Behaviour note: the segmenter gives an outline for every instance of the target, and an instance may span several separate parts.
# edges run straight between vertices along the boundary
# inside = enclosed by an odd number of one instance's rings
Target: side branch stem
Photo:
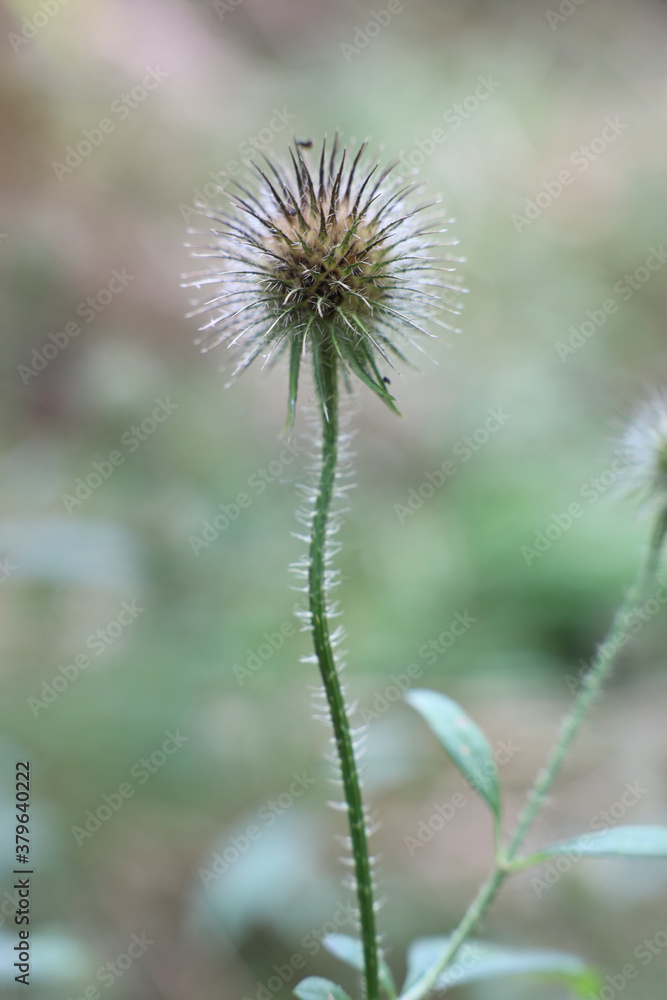
[[[520,815],[505,852],[499,851],[493,868],[455,930],[449,937],[438,960],[413,986],[400,996],[399,1000],[422,1000],[435,986],[440,977],[454,959],[458,950],[483,917],[507,876],[520,868],[517,855],[536,817],[551,789],[563,763],[588,714],[592,704],[611,672],[619,651],[630,638],[631,613],[645,593],[655,574],[660,551],[665,537],[667,521],[664,514],[657,523],[653,533],[644,565],[615,614],[608,632],[598,648],[569,712],[563,720],[557,740],[535,782],[524,809]]]

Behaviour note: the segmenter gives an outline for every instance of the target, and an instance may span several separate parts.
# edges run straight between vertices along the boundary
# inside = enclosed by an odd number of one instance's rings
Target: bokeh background
[[[387,686],[415,663],[420,680],[461,700],[497,746],[514,747],[501,772],[511,821],[555,733],[558,720],[640,557],[646,530],[611,470],[614,435],[637,401],[665,375],[665,241],[667,229],[667,5],[658,2],[405,0],[390,18],[384,3],[313,0],[69,0],[0,3],[0,298],[3,324],[0,635],[2,654],[0,829],[3,997],[23,996],[11,969],[14,762],[32,761],[34,984],[35,1000],[101,996],[113,1000],[269,1000],[290,995],[286,962],[355,988],[354,976],[321,948],[325,930],[350,931],[334,835],[342,831],[340,815],[328,809],[327,732],[311,718],[307,637],[295,632],[288,563],[302,554],[293,513],[301,463],[281,461],[286,372],[252,373],[226,392],[221,353],[199,354],[179,274],[190,266],[183,244],[197,196],[260,143],[281,157],[292,135],[364,137],[416,167],[452,216],[467,260],[464,332],[431,348],[435,364],[391,379],[405,417],[396,420],[368,393],[358,402],[357,481],[342,554],[351,692],[371,711],[366,792],[383,823],[375,840],[387,903],[380,918],[389,957],[400,979],[407,942],[417,935],[444,933],[454,925],[490,862],[489,819],[421,723]],[[627,650],[532,839],[570,835],[610,822],[667,822],[664,615],[654,615]],[[667,928],[667,864],[581,862],[544,889],[527,873],[508,884],[482,931],[501,942],[573,949],[614,975],[629,962],[639,971],[622,992],[627,1000],[664,998],[667,948],[644,965],[635,949]],[[459,990],[473,1000],[565,996],[562,988],[509,979]],[[537,557],[521,551],[576,501],[583,514]],[[448,628],[457,612],[475,621],[434,663],[422,648]],[[413,846],[417,832],[459,792],[466,802],[424,845]],[[458,470],[418,506],[413,495],[448,458]],[[241,492],[251,500],[227,526],[206,529]],[[226,872],[208,879],[216,854],[238,850]],[[501,409],[503,424],[480,445],[489,411]],[[572,180],[559,194],[555,179],[567,168]]]

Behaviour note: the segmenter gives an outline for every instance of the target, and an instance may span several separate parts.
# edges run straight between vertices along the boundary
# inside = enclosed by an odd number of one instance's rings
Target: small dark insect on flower
[[[436,293],[443,288],[458,294],[462,290],[453,273],[460,258],[432,253],[455,242],[444,238],[448,221],[432,211],[436,204],[416,201],[420,185],[397,175],[395,162],[384,168],[368,159],[366,141],[350,156],[335,137],[329,150],[325,139],[314,165],[307,159],[312,140],[294,140],[289,168],[265,157],[266,165],[248,164],[255,174],[252,188],[236,183],[226,211],[199,205],[212,227],[194,233],[208,237],[206,244],[192,247],[193,256],[212,259],[208,269],[189,275],[185,287],[213,286],[216,291],[189,314],[209,314],[198,341],[204,351],[223,343],[234,351],[233,378],[261,354],[269,365],[286,351],[290,358],[288,424],[293,424],[301,360],[311,355],[316,387],[322,356],[332,351],[348,385],[352,374],[360,379],[395,411],[395,401],[379,368],[403,357],[404,345],[417,345],[420,335],[432,336],[431,324],[456,332],[439,314],[460,312],[459,306],[443,303]]]

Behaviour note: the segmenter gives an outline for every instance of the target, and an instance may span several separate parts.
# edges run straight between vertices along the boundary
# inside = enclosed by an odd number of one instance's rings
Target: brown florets
[[[274,223],[287,238],[272,238],[271,249],[277,259],[274,266],[278,286],[291,285],[293,292],[292,299],[321,316],[329,315],[342,306],[357,312],[368,313],[360,296],[364,290],[371,303],[379,298],[382,290],[382,278],[373,281],[374,270],[381,261],[381,252],[376,241],[378,226],[360,225],[349,204],[345,202],[338,205],[334,214],[325,214],[326,206],[319,203],[317,215],[308,208],[302,215],[303,222],[294,218],[275,218]]]

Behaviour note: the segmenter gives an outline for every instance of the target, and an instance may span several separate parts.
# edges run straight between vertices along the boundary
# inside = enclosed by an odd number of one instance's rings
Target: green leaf
[[[531,949],[517,949],[470,940],[459,948],[449,967],[439,976],[435,988],[442,989],[491,978],[516,975],[532,975],[551,980],[564,982],[579,996],[586,997],[599,988],[600,978],[597,972],[576,956],[553,950]],[[407,977],[402,993],[415,986],[436,962],[448,943],[447,936],[416,939],[409,947],[407,962]]]
[[[501,801],[498,773],[490,745],[481,730],[464,712],[457,703],[441,693],[423,689],[407,692],[404,699],[424,717],[445,750],[469,782],[486,801],[497,819],[500,815]]]
[[[294,335],[291,341],[290,354],[289,380],[288,411],[285,429],[291,433],[294,427],[295,419],[298,390],[300,367],[303,349],[303,343],[312,322],[310,321],[303,336]]]
[[[367,367],[367,361],[363,351],[359,351],[361,358],[357,356],[357,349],[350,341],[343,339],[336,339],[336,343],[342,358],[348,363],[357,377],[382,399],[385,404],[396,414],[400,416],[400,412],[397,408],[394,397],[389,392],[379,373],[377,375],[377,382]]]
[[[637,858],[667,858],[667,828],[656,826],[624,826],[582,835],[549,845],[532,855],[518,860],[512,867],[517,870],[539,864],[551,857],[565,855],[606,858],[614,857]]]
[[[328,392],[324,380],[322,371],[321,348],[316,338],[314,338],[311,345],[312,351],[312,355],[313,375],[318,396],[328,421],[329,415],[327,411],[327,406]]]
[[[308,977],[300,982],[293,990],[294,995],[301,1000],[350,1000],[349,997],[341,987],[326,979],[318,977]]]
[[[364,971],[364,959],[362,942],[358,939],[342,934],[327,934],[322,939],[323,945],[330,953],[357,970]],[[391,971],[382,957],[379,959],[379,980],[382,988],[392,1000],[396,997],[396,988]]]

